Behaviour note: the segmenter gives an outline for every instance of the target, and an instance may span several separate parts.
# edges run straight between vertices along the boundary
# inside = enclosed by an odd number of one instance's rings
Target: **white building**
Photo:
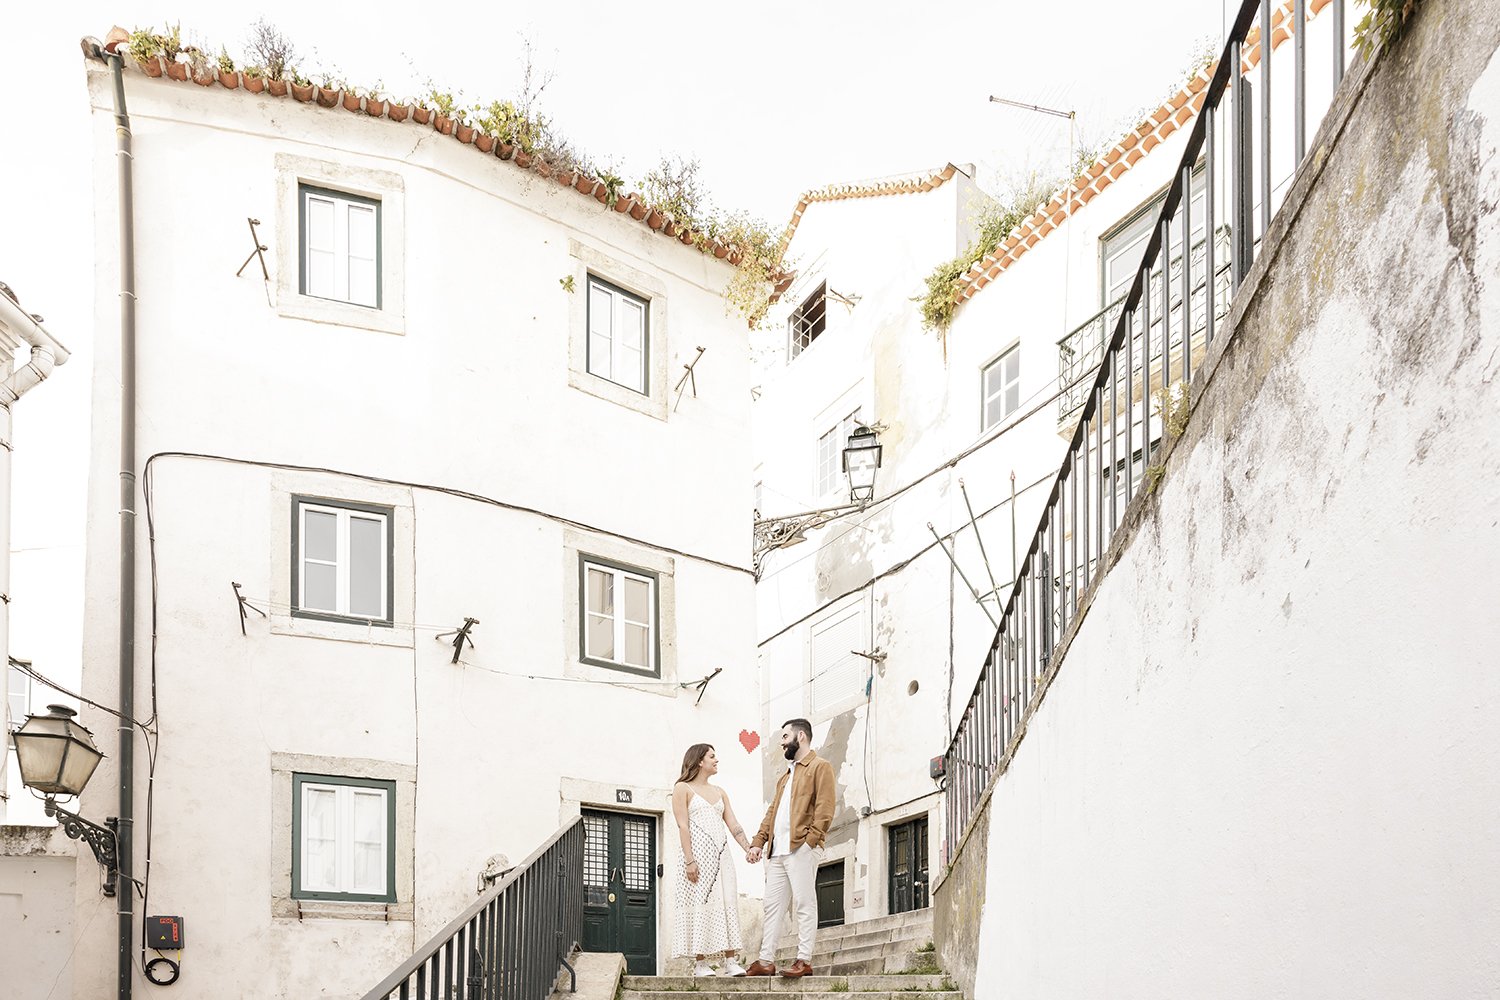
[[[928,273],[972,244],[979,209],[972,167],[947,166],[909,175],[810,191],[795,208],[790,249],[796,275],[769,319],[755,419],[760,537],[789,541],[758,554],[757,627],[767,727],[797,715],[810,718],[821,750],[838,764],[840,802],[822,882],[824,918],[858,920],[921,907],[943,867],[944,801],[928,762],[943,754],[972,691],[1009,594],[1018,559],[1024,559],[1099,360],[1100,336],[1113,334],[1116,304],[1133,279],[1210,77],[1202,69],[960,278],[953,321],[947,332],[924,330],[918,305]],[[876,427],[884,453],[872,505],[823,523],[794,515],[850,502],[839,454],[850,432],[862,423]],[[1203,283],[1202,178],[1194,193],[1193,282]],[[1221,310],[1227,302],[1227,252],[1216,260]],[[1272,188],[1279,200],[1292,169],[1289,161]],[[1153,408],[1146,433],[1159,439],[1162,420]],[[1137,453],[1130,474],[1138,484],[1146,467]],[[1194,318],[1194,345],[1201,350],[1202,310]],[[1318,45],[1327,28],[1313,21],[1309,36]],[[1126,460],[1117,472],[1123,497]],[[1061,594],[1072,584],[1062,569]]]
[[[606,854],[588,855],[591,947],[627,952],[633,970],[654,971],[666,956],[674,904],[661,873],[680,853],[668,799],[686,746],[714,742],[724,761],[720,778],[747,819],[758,815],[761,765],[737,739],[758,726],[746,496],[751,455],[731,445],[750,418],[746,324],[724,308],[731,266],[596,198],[423,125],[293,99],[147,77],[128,59],[123,79],[132,124],[138,317],[136,714],[154,736],[137,739],[133,873],[150,897],[137,911],[182,916],[188,945],[174,997],[361,995],[474,899],[479,880],[517,862],[583,811],[591,832],[612,832]],[[102,333],[96,354],[85,633],[85,693],[117,704],[119,348]],[[87,61],[97,143],[98,328],[114,331],[119,252],[111,71]],[[115,980],[115,937],[102,920],[80,936],[73,974],[76,996],[103,995]],[[114,814],[116,772],[107,758],[81,802],[85,815]],[[98,909],[96,881],[79,873],[79,914]],[[266,248],[264,281],[247,218]],[[697,358],[693,384],[678,381]]]

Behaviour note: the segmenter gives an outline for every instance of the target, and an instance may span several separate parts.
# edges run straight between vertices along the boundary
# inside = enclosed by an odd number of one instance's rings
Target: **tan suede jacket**
[[[835,784],[832,764],[811,750],[804,759],[798,762],[791,797],[791,849],[795,850],[805,842],[813,847],[823,846],[834,812]],[[793,772],[790,768],[778,782],[771,804],[759,829],[751,843],[753,847],[762,847],[770,842],[786,782]]]

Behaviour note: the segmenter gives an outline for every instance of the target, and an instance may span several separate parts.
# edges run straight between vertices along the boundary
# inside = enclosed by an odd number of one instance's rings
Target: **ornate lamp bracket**
[[[118,871],[118,843],[116,831],[117,820],[111,816],[106,822],[108,826],[100,826],[59,806],[53,797],[49,796],[44,800],[44,810],[47,816],[58,819],[66,835],[72,839],[85,841],[91,849],[97,862],[105,871],[103,893],[107,896],[115,896]]]

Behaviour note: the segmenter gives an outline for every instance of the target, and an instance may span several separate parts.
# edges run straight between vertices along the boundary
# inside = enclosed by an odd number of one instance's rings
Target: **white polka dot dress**
[[[672,954],[676,957],[710,956],[741,948],[736,873],[723,816],[723,803],[712,804],[695,793],[689,793],[689,834],[694,856],[698,863],[699,880],[691,883],[680,869],[678,874]]]

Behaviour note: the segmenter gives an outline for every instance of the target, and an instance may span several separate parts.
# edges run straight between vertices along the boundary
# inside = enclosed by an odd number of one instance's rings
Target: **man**
[[[781,972],[782,977],[799,978],[812,972],[811,962],[817,921],[816,870],[824,855],[825,839],[834,814],[835,783],[832,765],[811,750],[812,726],[806,719],[791,719],[782,726],[780,741],[784,756],[789,762],[788,771],[779,780],[775,795],[746,857],[753,864],[766,857],[763,937],[760,958],[747,969],[747,976],[775,975],[774,958],[788,901],[794,906],[798,933],[797,961]]]

